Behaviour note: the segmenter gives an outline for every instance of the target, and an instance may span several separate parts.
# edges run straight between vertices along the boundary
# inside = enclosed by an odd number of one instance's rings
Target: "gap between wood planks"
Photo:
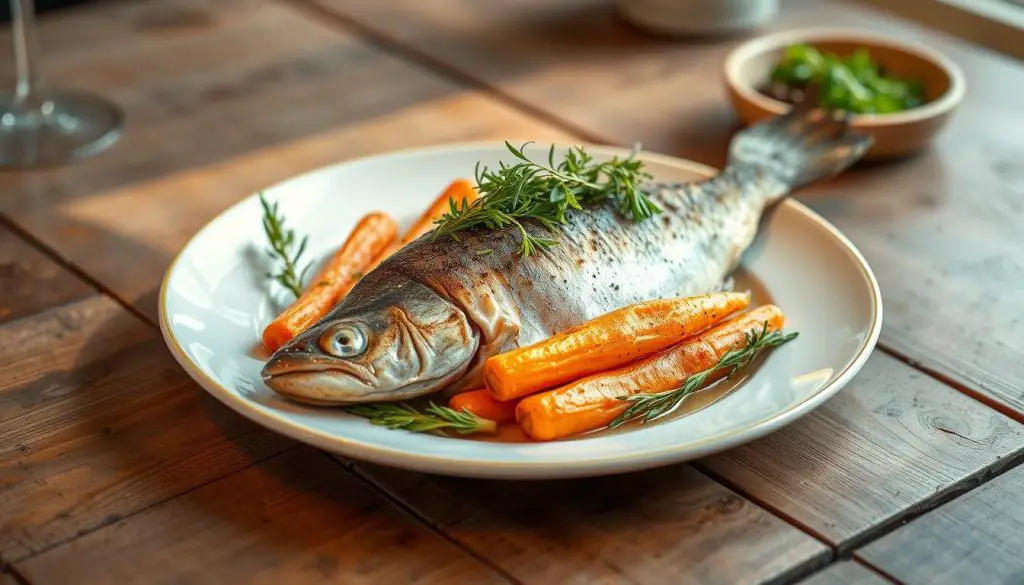
[[[148,325],[159,327],[146,315],[132,304],[123,299],[113,291],[80,267],[76,265],[69,259],[61,255],[57,249],[51,247],[31,233],[24,229],[4,213],[0,213],[0,226],[5,227],[59,266],[67,270],[94,289],[110,298],[123,308]]]
[[[32,585],[31,582],[20,573],[13,564],[9,564],[0,557],[0,577],[7,574],[13,581],[19,585]]]
[[[473,76],[419,51],[415,47],[365,25],[343,14],[322,6],[311,0],[275,0],[281,4],[339,28],[384,51],[462,86],[467,86],[511,107],[593,143],[612,144],[616,142],[515,97]],[[944,492],[929,498],[868,530],[842,547],[832,545],[814,530],[696,462],[691,464],[706,475],[830,547],[833,553],[829,564],[850,557],[853,550],[896,529],[908,521],[952,500],[1024,462],[1024,451],[1020,451],[997,466],[965,478]],[[0,214],[0,223],[62,267],[66,269],[155,329],[160,327],[150,317],[74,263],[21,227],[4,214]],[[880,342],[876,347],[905,364],[1010,418],[1024,423],[1024,415],[994,400],[939,372],[924,366]],[[519,583],[510,574],[448,536],[441,528],[414,510],[386,488],[351,468],[350,472],[423,524],[512,583]],[[28,583],[13,567],[1,564],[19,583]],[[787,581],[807,577],[807,572],[785,576]],[[891,580],[897,581],[875,567],[868,567]],[[350,467],[331,457],[337,464]],[[178,494],[155,505],[182,495]]]
[[[444,79],[454,82],[457,86],[468,87],[494,99],[499,102],[526,113],[553,126],[566,130],[591,143],[613,145],[615,142],[583,127],[563,119],[557,115],[535,106],[452,66],[443,61],[421,52],[411,45],[377,31],[346,15],[332,10],[319,4],[316,0],[273,0],[319,21],[325,21],[328,26],[335,26],[375,47],[426,70]]]
[[[829,543],[825,536],[781,510],[761,500],[754,494],[702,464],[699,460],[688,463],[707,476],[817,539],[831,548],[833,553],[833,562],[851,558],[855,550],[894,531],[916,518],[965,494],[998,477],[1024,463],[1024,448],[987,468],[967,476],[952,484],[946,489],[932,495],[869,528],[840,545]]]
[[[851,558],[853,550],[894,530],[913,519],[964,494],[1024,462],[1024,449],[1015,455],[1007,458],[997,467],[985,470],[965,478],[944,492],[926,500],[879,524],[841,547],[834,546],[815,530],[697,462],[690,463],[704,474],[830,547],[832,552],[828,566],[835,562]],[[159,326],[152,319],[87,272],[22,228],[5,215],[0,213],[0,223],[47,257],[114,301],[149,326],[158,330]],[[438,525],[411,507],[383,485],[378,484],[352,466],[321,451],[323,455],[342,466],[393,504],[413,517],[422,524],[512,583],[519,584],[518,580],[503,569],[451,537]],[[1014,413],[938,373],[933,371],[880,344],[879,349],[931,377],[1008,416],[1020,420]],[[106,526],[105,522],[85,532],[55,543],[31,555],[36,556]],[[185,492],[163,499],[130,514],[126,518],[200,488],[221,478],[214,478]],[[22,585],[32,585],[15,568],[0,561],[0,571],[5,570]],[[783,577],[785,582],[793,582],[816,573],[798,568]],[[872,565],[868,567],[888,578],[893,579]],[[262,458],[235,472],[261,463]],[[298,444],[283,451],[297,448]]]
[[[987,395],[979,392],[956,380],[932,368],[926,366],[904,354],[878,341],[877,348],[914,369],[921,372],[996,411],[1011,419],[1024,423],[1024,412],[1019,412]]]
[[[0,212],[0,225],[9,229],[20,238],[61,267],[67,270],[135,316],[147,326],[159,330],[159,326],[147,315],[79,267],[30,233],[22,229],[4,214]],[[353,466],[333,457],[322,450],[318,450],[321,454],[371,488],[388,502],[408,514],[422,525],[500,576],[513,585],[524,585],[504,569],[451,537],[429,520],[385,488],[355,470]],[[219,476],[194,486],[186,491],[161,499],[110,522],[103,522],[87,530],[80,532],[69,538],[57,541],[35,552],[24,559],[35,557],[122,520],[161,505],[220,480],[227,476]],[[8,574],[20,585],[33,585],[12,564],[8,564],[0,556],[0,574]],[[252,461],[249,465],[232,471],[229,475],[237,473],[302,446],[299,442],[284,450]]]
[[[456,83],[471,86],[511,107],[518,109],[590,142],[611,144],[615,142],[512,95],[489,83],[427,54],[410,44],[367,25],[354,18],[321,5],[315,0],[276,0],[283,4],[344,29],[348,33],[357,35],[366,42]],[[944,492],[927,499],[878,525],[841,547],[830,545],[823,536],[794,518],[771,506],[698,463],[692,463],[697,469],[791,524],[833,548],[835,560],[849,557],[854,549],[897,528],[904,523],[975,488],[1024,462],[1024,449],[993,467],[964,478]],[[934,369],[923,365],[879,340],[877,348],[912,368],[942,383],[1013,420],[1024,423],[1024,414]]]
[[[883,571],[875,567],[862,562],[859,560],[850,558],[849,562],[853,562],[886,580],[898,585],[903,585],[903,582]]]
[[[499,575],[513,585],[525,585],[505,569],[476,551],[466,546],[460,541],[451,536],[444,531],[442,526],[435,522],[428,516],[419,512],[416,508],[408,503],[397,494],[388,489],[385,485],[379,484],[358,469],[354,462],[339,455],[333,455],[322,450],[320,454],[343,467],[365,485],[382,496],[410,516],[437,534],[445,540]]]
[[[904,583],[892,576],[865,563],[858,559],[840,559],[836,558],[834,562],[808,575],[805,579],[810,580],[819,574],[824,573],[837,564],[843,562],[852,563],[868,572],[878,576],[882,581],[896,585],[904,585]],[[797,585],[803,584],[802,581]]]
[[[315,0],[275,0],[280,3],[344,29],[346,33],[353,34],[369,44],[426,69],[437,75],[461,85],[467,85],[501,102],[593,143],[616,145],[616,141],[609,139],[562,118],[558,115],[537,107],[444,62],[420,51],[413,46],[364,24],[344,14],[322,6]],[[1014,420],[1024,423],[1024,413],[1019,412],[935,370],[925,366],[879,341],[877,347],[909,366],[964,394]]]
[[[857,562],[866,569],[897,585],[904,585],[904,582],[899,580],[894,576],[879,568],[857,559],[851,559],[850,562]]]

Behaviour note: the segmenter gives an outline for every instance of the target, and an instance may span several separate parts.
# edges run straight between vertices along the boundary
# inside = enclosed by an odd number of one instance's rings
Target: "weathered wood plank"
[[[953,121],[930,151],[908,161],[862,168],[829,185],[812,189],[800,195],[852,238],[871,263],[882,286],[886,310],[883,344],[1013,409],[1024,419],[1024,322],[1018,316],[1024,309],[1024,258],[1018,252],[1024,245],[1024,165],[1024,119],[1017,97],[1024,88],[1024,67],[1013,61],[864,6],[805,0],[783,3],[780,15],[766,30],[842,23],[925,43],[949,55],[964,68],[970,91]],[[595,138],[625,144],[641,141],[646,147],[716,165],[722,164],[735,121],[720,81],[721,62],[739,39],[693,43],[651,37],[624,23],[605,0],[525,1],[493,5],[464,0],[445,0],[429,3],[399,0],[386,4],[348,0],[307,0],[326,6],[374,31],[498,88],[513,98],[543,110]]]
[[[200,390],[176,365],[153,329],[105,297],[94,297],[0,327],[0,435],[0,549],[7,560],[13,562],[203,484],[288,448],[294,444],[237,416]]]
[[[1008,584],[1024,583],[1024,498],[1024,466],[1019,466],[973,491],[912,521],[894,532],[857,551],[857,558],[908,585],[923,584],[1003,583]]]
[[[42,23],[43,44],[54,43],[55,76],[66,70],[68,83],[110,76],[112,85],[95,86],[119,101],[128,111],[129,126],[123,143],[100,158],[32,175],[0,176],[0,207],[22,226],[155,319],[157,286],[173,255],[196,230],[228,206],[256,190],[302,172],[364,154],[433,143],[474,139],[565,139],[567,134],[505,107],[479,93],[471,93],[357,41],[343,31],[327,29],[285,5],[249,0],[209,3],[198,0],[156,0],[143,6],[126,3],[75,11]],[[119,39],[115,42],[85,42],[99,35],[97,28]]]
[[[524,583],[590,584],[597,583],[700,583],[704,585],[773,582],[800,576],[825,563],[831,554],[824,545],[685,465],[620,476],[567,481],[521,482],[487,481],[443,478],[356,463],[356,470],[378,482],[455,540],[509,572],[516,579]]]
[[[800,582],[801,585],[888,585],[892,582],[854,561],[844,561],[836,563]]]
[[[316,583],[386,584],[391,583],[506,583],[499,575],[402,512],[325,455],[301,447],[190,492],[19,564],[26,577],[34,583],[116,584],[239,583],[255,584]]]
[[[851,384],[826,404],[791,425],[760,440],[700,461],[697,466],[782,514],[843,551],[860,544],[886,526],[954,494],[971,488],[1024,456],[1024,426],[885,355],[877,352]]]
[[[354,124],[312,138],[246,155],[220,164],[132,186],[91,195],[62,203],[49,211],[30,216],[13,212],[15,219],[64,254],[123,299],[132,302],[155,321],[157,305],[156,293],[163,275],[174,255],[199,228],[228,206],[256,190],[298,173],[367,153],[452,140],[491,138],[564,139],[565,134],[498,107],[477,93],[447,100],[430,102],[360,124]]]
[[[33,314],[51,307],[57,306],[95,294],[95,290],[73,274],[56,263],[4,226],[0,224],[0,324]]]
[[[26,214],[45,214],[54,202],[215,163],[243,153],[307,137],[339,125],[378,117],[420,102],[453,95],[460,90],[352,37],[334,30],[281,3],[262,0],[154,0],[146,3],[118,2],[85,5],[40,20],[39,33],[48,76],[60,85],[85,89],[105,95],[126,110],[125,135],[109,152],[80,164],[0,177],[1,206]],[[10,59],[10,43],[5,30],[0,43],[0,58]]]

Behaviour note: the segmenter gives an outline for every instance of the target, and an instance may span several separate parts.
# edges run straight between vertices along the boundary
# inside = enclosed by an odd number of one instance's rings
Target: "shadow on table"
[[[217,528],[200,533],[230,535],[234,545],[302,558],[314,556],[339,571],[381,551],[370,550],[374,543],[387,547],[418,531],[377,492],[386,492],[414,510],[425,522],[501,565],[510,546],[539,556],[567,555],[566,563],[584,568],[607,557],[607,550],[619,550],[633,557],[660,558],[675,571],[703,571],[740,576],[770,569],[752,566],[769,554],[784,558],[799,532],[685,464],[609,477],[552,481],[488,481],[441,477],[331,459],[250,423],[202,391],[173,361],[151,326],[122,311],[115,311],[99,325],[80,349],[73,372],[53,381],[70,389],[76,401],[75,435],[89,438],[68,454],[91,472],[76,484],[78,504],[64,512],[78,521],[77,532],[90,532],[115,523],[134,523],[135,529],[105,533],[103,547],[128,547],[115,534],[146,534],[172,552],[177,543],[200,537],[189,533],[198,526]],[[361,486],[342,468],[344,464],[379,487],[371,490]],[[728,544],[730,551],[747,551],[724,564],[715,554]],[[596,570],[610,574],[626,573],[613,559]],[[428,565],[425,551],[412,546],[406,553]]]
[[[557,582],[571,573],[581,582],[610,580],[634,582],[642,575],[658,575],[662,578],[699,578],[703,582],[725,583],[772,578],[783,571],[804,572],[825,557],[806,535],[685,464],[611,476],[565,480],[527,481],[476,480],[435,476],[358,463],[353,468],[361,475],[381,485],[442,532],[525,581],[533,580]]]
[[[385,116],[411,106],[464,93],[465,89],[406,63],[342,30],[335,34],[291,8],[270,3],[254,10],[243,2],[208,3],[156,0],[144,3],[122,2],[86,2],[40,21],[41,48],[50,59],[47,76],[52,86],[71,86],[101,95],[125,110],[125,134],[108,151],[76,163],[48,169],[0,172],[0,209],[14,213],[99,194],[127,185],[137,184],[302,139],[329,129]],[[280,34],[270,36],[263,42],[279,51],[259,59],[238,59],[238,65],[225,65],[215,58],[203,59],[203,51],[237,51],[238,38],[264,29],[262,20],[282,19]],[[92,42],[93,27],[101,25],[123,38],[123,50],[111,52],[111,45]],[[159,49],[172,37],[180,36],[186,48],[174,56]],[[161,68],[173,70],[173,75],[154,75]]]

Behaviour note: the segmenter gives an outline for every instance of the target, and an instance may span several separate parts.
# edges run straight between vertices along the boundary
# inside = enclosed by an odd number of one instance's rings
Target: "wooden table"
[[[791,0],[771,28],[844,23],[926,42],[961,63],[970,85],[966,102],[934,148],[911,161],[862,167],[799,196],[850,235],[874,267],[884,292],[885,323],[879,348],[850,387],[812,414],[763,440],[694,463],[616,477],[535,483],[460,480],[387,469],[334,458],[254,426],[209,398],[177,367],[159,339],[155,315],[157,286],[174,252],[211,217],[258,188],[325,164],[400,147],[472,139],[574,140],[629,144],[720,165],[735,122],[719,82],[718,65],[735,40],[686,43],[647,36],[620,21],[608,1],[344,0],[126,0],[90,4],[42,19],[46,71],[55,81],[104,93],[127,110],[127,133],[112,151],[78,165],[0,178],[0,583],[577,583],[1024,583],[1024,392],[1024,65],[860,5]]]

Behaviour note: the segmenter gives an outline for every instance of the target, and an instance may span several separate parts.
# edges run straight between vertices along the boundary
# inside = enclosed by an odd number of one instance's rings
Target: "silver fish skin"
[[[840,172],[862,155],[871,141],[849,132],[845,121],[820,111],[797,108],[790,114],[740,132],[731,143],[730,163],[719,176],[695,183],[650,185],[644,190],[663,212],[643,222],[630,221],[606,206],[572,214],[554,235],[559,243],[523,258],[516,228],[460,232],[458,240],[425,236],[406,246],[369,274],[320,322],[279,350],[263,368],[264,381],[275,391],[294,400],[318,404],[341,404],[402,400],[447,389],[450,393],[482,386],[482,364],[490,356],[536,342],[615,309],[645,300],[701,294],[720,288],[754,240],[765,212],[799,185]],[[526,226],[537,237],[553,236],[537,225]]]

